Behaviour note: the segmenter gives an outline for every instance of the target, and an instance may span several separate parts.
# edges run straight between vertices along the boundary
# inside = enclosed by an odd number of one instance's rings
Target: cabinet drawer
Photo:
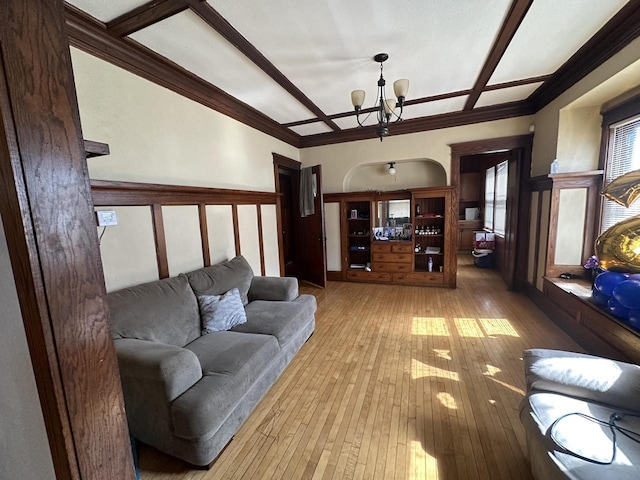
[[[413,250],[413,246],[410,242],[406,244],[391,244],[391,252],[396,253],[413,253],[414,249]]]
[[[373,270],[379,272],[411,272],[412,268],[411,263],[383,263],[385,262],[377,263],[374,262],[373,266]]]
[[[390,253],[391,251],[391,244],[387,243],[380,243],[374,242],[372,245],[372,250],[373,252],[386,253]]]
[[[412,259],[412,254],[396,253],[373,253],[373,261],[376,262],[406,263],[411,263]]]
[[[352,280],[366,281],[381,282],[391,282],[391,273],[375,272],[369,272],[361,270],[347,270],[346,275],[347,279]]]
[[[397,283],[418,284],[438,284],[442,285],[444,280],[444,274],[435,272],[429,273],[412,272],[410,273],[393,273],[393,281]]]

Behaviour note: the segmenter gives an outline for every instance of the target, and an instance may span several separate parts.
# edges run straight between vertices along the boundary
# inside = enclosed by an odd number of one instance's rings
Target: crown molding
[[[147,48],[127,38],[120,38],[109,33],[104,24],[69,4],[65,4],[65,19],[70,44],[90,54],[171,90],[177,93],[296,147],[300,145],[300,136],[260,112]]]
[[[528,115],[535,113],[530,102],[525,100],[520,101],[468,110],[406,120],[393,124],[389,127],[391,136],[407,134],[446,128]],[[335,133],[326,133],[301,137],[301,148],[339,143],[344,142],[377,138],[376,125],[366,127],[350,129]]]
[[[552,75],[551,79],[544,83],[530,98],[535,107],[536,111],[540,110],[571,87],[628,45],[640,35],[640,0],[631,0],[601,29]]]

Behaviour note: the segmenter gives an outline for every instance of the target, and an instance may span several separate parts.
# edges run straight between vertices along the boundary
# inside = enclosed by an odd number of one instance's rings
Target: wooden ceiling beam
[[[110,33],[119,37],[124,37],[183,11],[189,8],[189,0],[152,0],[147,3],[136,8],[106,23],[106,26]]]
[[[473,109],[483,91],[510,43],[520,25],[534,0],[513,0],[510,10],[504,22],[479,75],[465,105],[464,110],[469,110]]]
[[[551,79],[546,82],[530,97],[536,109],[541,109],[561,94],[613,56],[640,36],[640,0],[630,0],[618,13],[553,74]]]
[[[199,103],[296,147],[299,146],[300,136],[260,112],[147,48],[128,38],[120,38],[110,34],[103,24],[84,12],[69,4],[65,4],[65,17],[68,37],[70,44],[90,54],[173,91],[183,96]]]
[[[531,102],[525,100],[498,105],[478,108],[467,111],[460,111],[431,116],[405,120],[390,125],[389,129],[392,136],[433,130],[496,120],[527,115],[535,113]],[[305,136],[301,137],[301,148],[376,138],[376,125],[366,127],[349,129],[338,132],[332,132]]]
[[[198,0],[190,0],[190,8],[208,24],[229,42],[233,45],[244,55],[276,82],[299,102],[313,113],[334,131],[341,131],[340,127],[334,122],[279,70],[252,44],[225,19],[214,9],[208,3]]]

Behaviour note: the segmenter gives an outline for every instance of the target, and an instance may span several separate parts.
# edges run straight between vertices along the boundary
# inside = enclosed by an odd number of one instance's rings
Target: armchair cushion
[[[243,305],[248,303],[248,293],[253,276],[253,272],[247,261],[241,256],[237,256],[229,261],[203,268],[186,274],[191,287],[196,295],[221,295],[236,287],[239,290]]]
[[[553,392],[600,403],[626,410],[639,411],[638,402],[640,395],[640,366],[630,364],[599,357],[570,352],[541,349],[532,349],[524,351],[525,375],[528,391],[535,390]]]

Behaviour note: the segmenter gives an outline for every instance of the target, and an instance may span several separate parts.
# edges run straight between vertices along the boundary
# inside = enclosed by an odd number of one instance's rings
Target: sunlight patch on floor
[[[489,377],[491,380],[514,392],[520,394],[518,395],[524,396],[525,394],[524,390],[497,379],[493,377]]]
[[[423,363],[415,359],[412,359],[412,379],[414,380],[418,378],[427,377],[434,377],[459,381],[459,377],[458,373],[446,370],[433,366]]]
[[[497,367],[487,364],[486,367],[487,367],[487,371],[482,373],[484,374],[483,375],[489,376],[493,376],[497,373],[501,372],[501,369]]]
[[[445,318],[439,317],[413,317],[412,328],[412,334],[415,335],[449,336],[450,334]]]
[[[504,318],[480,318],[479,321],[488,336],[499,335],[515,337],[519,338],[520,336],[508,320]]]
[[[454,322],[459,335],[462,337],[481,338],[485,336],[480,326],[475,318],[454,318]]]
[[[439,358],[442,358],[448,360],[452,360],[452,358],[450,352],[452,351],[448,350],[439,349],[435,349],[433,350]]]
[[[437,394],[438,401],[439,400],[444,407],[451,409],[457,409],[457,405],[455,399],[452,395],[447,392],[441,392]]]
[[[422,443],[418,440],[412,440],[410,445],[411,459],[408,480],[424,480],[422,479],[436,480],[438,476],[437,459],[426,452],[423,447]]]

